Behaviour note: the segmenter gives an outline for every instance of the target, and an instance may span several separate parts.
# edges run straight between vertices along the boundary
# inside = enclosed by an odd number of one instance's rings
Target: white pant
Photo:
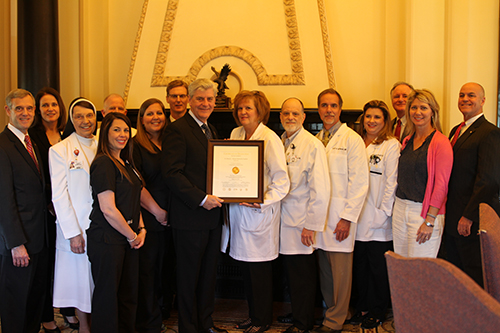
[[[406,257],[425,257],[436,258],[440,246],[444,224],[444,215],[438,215],[434,222],[433,232],[430,239],[424,243],[420,244],[416,241],[417,237],[417,232],[419,228],[425,220],[420,216],[422,209],[422,203],[401,199],[396,197],[393,214],[392,224],[393,232],[394,252]]]

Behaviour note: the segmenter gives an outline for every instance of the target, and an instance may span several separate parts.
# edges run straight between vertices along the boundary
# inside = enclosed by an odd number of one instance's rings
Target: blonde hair
[[[428,104],[432,111],[431,122],[431,126],[441,133],[442,131],[439,119],[439,112],[440,108],[432,92],[426,89],[416,89],[409,97],[406,105],[405,114],[408,120],[406,126],[408,130],[408,135],[413,135],[415,132],[415,126],[411,120],[410,116],[410,112],[411,106],[415,99],[419,100],[420,102]]]

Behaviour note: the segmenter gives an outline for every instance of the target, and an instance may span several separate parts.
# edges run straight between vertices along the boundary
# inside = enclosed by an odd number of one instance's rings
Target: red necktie
[[[465,124],[465,122],[461,122],[459,126],[455,132],[451,142],[452,147],[453,147],[458,139],[459,135],[460,137],[460,132],[462,128]]]
[[[397,139],[400,140],[401,130],[401,121],[402,120],[398,119],[394,134]]]
[[[29,154],[33,160],[38,170],[39,173],[40,171],[39,165],[34,153],[32,143],[30,138],[29,135],[25,135],[25,138],[24,138],[27,150]]]

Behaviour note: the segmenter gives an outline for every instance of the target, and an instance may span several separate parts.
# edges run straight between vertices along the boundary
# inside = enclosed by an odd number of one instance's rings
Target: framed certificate
[[[227,203],[237,203],[241,202],[254,203],[263,203],[264,196],[263,183],[263,169],[264,141],[260,140],[208,140],[208,147],[207,176],[207,193],[211,194],[223,199]]]

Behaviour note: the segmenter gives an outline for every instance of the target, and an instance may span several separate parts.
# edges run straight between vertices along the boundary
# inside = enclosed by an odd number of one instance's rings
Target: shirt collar
[[[206,123],[204,123],[197,118],[191,110],[190,109],[189,113],[197,123],[200,127],[204,124],[208,126]]]
[[[334,136],[340,127],[341,127],[342,124],[339,120],[337,123],[328,130],[324,129],[324,131],[329,131],[330,133],[330,137]]]
[[[293,141],[296,137],[301,130],[302,132],[303,127],[299,128],[295,133],[291,135],[293,136],[287,137],[287,132],[285,131],[282,135],[282,140],[285,146],[285,148],[289,148],[288,147]]]
[[[471,118],[466,121],[465,122],[465,126],[468,127],[472,124],[480,117],[484,114],[482,113],[479,114]]]
[[[23,144],[24,146],[25,144],[25,134],[23,133],[9,122],[8,124],[8,128],[16,135]]]

